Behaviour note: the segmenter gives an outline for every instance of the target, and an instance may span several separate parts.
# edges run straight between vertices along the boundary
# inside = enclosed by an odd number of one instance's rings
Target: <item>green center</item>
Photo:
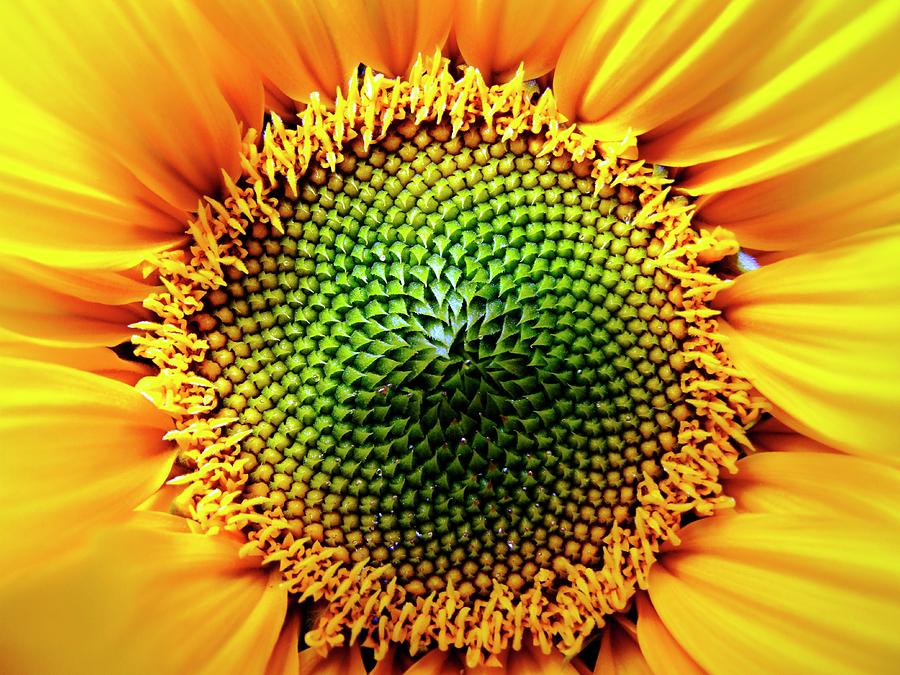
[[[225,413],[238,415],[233,431],[250,431],[239,448],[251,471],[246,493],[282,510],[296,535],[346,549],[348,558],[386,566],[414,593],[442,589],[450,578],[466,593],[490,591],[492,579],[518,587],[559,557],[595,567],[602,559],[602,542],[614,523],[629,524],[638,505],[637,486],[645,474],[658,477],[660,455],[672,446],[680,409],[679,342],[671,330],[678,307],[673,281],[652,264],[661,247],[652,230],[631,223],[641,196],[631,187],[597,186],[586,170],[564,157],[535,157],[541,138],[501,142],[492,133],[471,131],[452,139],[444,128],[407,128],[366,151],[358,144],[335,172],[316,164],[301,181],[298,199],[280,198],[283,234],[260,222],[245,237],[247,275],[233,272],[228,287],[210,294],[203,328],[211,348],[200,372],[215,382]]]

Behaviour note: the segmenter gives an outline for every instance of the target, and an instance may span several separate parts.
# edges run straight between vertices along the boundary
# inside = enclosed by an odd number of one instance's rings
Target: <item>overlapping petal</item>
[[[660,619],[658,614],[645,593],[639,593],[636,600],[638,616],[637,627],[637,638],[643,656],[654,675],[705,675],[703,671],[678,643]]]
[[[704,519],[685,527],[681,547],[668,553],[650,570],[649,595],[664,625],[688,655],[709,673],[758,672],[801,672],[892,673],[900,656],[894,628],[900,618],[900,534],[896,527],[888,528],[851,518],[791,514],[742,514]]]
[[[300,615],[295,611],[290,611],[266,666],[265,675],[299,675],[299,654],[298,650]]]
[[[594,675],[654,675],[647,662],[637,642],[637,635],[632,625],[627,629],[617,622],[611,621],[604,631],[597,663],[593,671]]]
[[[104,347],[78,346],[62,345],[55,341],[51,341],[29,338],[0,327],[0,357],[7,357],[28,361],[61,365],[119,380],[132,386],[142,378],[152,374],[151,368],[146,363],[122,359],[112,350]]]
[[[330,15],[334,33],[342,50],[354,56],[359,62],[392,76],[404,75],[417,59],[420,53],[429,56],[442,46],[450,31],[453,15],[454,3],[448,0],[344,0],[333,4],[326,3]]]
[[[211,674],[226,672],[263,673],[280,633],[286,610],[287,593],[279,587],[277,574],[270,576],[260,569],[258,559],[239,557],[240,540],[229,535],[201,536],[191,532],[184,519],[163,514],[137,513],[128,523],[109,529],[95,539],[90,548],[76,558],[0,590],[0,601],[7,619],[0,634],[0,662],[5,672],[105,672],[133,675],[149,672],[177,675],[185,672]],[[52,636],[52,648],[48,648],[48,636]]]
[[[737,366],[779,410],[778,416],[791,427],[819,441],[846,452],[895,459],[900,448],[894,422],[900,399],[900,355],[896,347],[900,326],[900,275],[896,264],[900,254],[900,225],[859,234],[815,251],[785,259],[740,277],[716,299],[725,312],[721,330],[727,339],[726,348]]]
[[[798,248],[893,222],[900,216],[900,159],[890,150],[900,143],[900,119],[887,113],[900,99],[900,53],[895,37],[900,26],[900,7],[887,0],[854,7],[842,2],[777,3],[761,2],[598,3],[573,33],[560,56],[554,84],[562,111],[579,122],[586,131],[604,140],[621,138],[629,131],[639,135],[641,157],[666,165],[687,167],[679,176],[679,187],[694,195],[713,195],[700,201],[699,220],[733,229],[746,247],[770,250]]]
[[[684,190],[700,193],[722,190],[700,199],[697,218],[700,224],[724,226],[734,232],[743,246],[766,250],[801,250],[861,231],[895,223],[900,219],[900,156],[891,150],[900,146],[900,121],[884,112],[900,100],[900,80],[900,76],[864,100],[857,102],[841,115],[775,150],[766,149],[744,155],[732,162],[721,162],[689,169],[682,173],[679,183]]]
[[[4,133],[0,185],[3,196],[1,242],[14,246],[17,254],[69,266],[131,266],[153,249],[170,243],[183,231],[185,218],[203,194],[214,193],[220,184],[222,168],[235,175],[238,169],[242,127],[261,122],[241,117],[261,108],[262,86],[246,79],[246,71],[220,47],[209,42],[220,38],[183,5],[165,0],[153,3],[123,2],[74,3],[62,9],[52,4],[7,4],[0,18],[0,54],[7,65],[2,78]],[[225,92],[219,85],[226,71],[232,79]]]
[[[504,81],[514,75],[520,65],[524,66],[524,76],[529,79],[543,75],[554,68],[560,53],[570,34],[592,3],[588,0],[579,0],[556,4],[534,0],[462,0],[457,5],[454,24],[455,36],[459,50],[466,62],[478,68],[488,81]]]
[[[161,439],[171,421],[132,388],[109,378],[71,368],[12,357],[0,357],[0,381],[5,382],[0,394],[0,455],[5,469],[0,474],[0,527],[4,533],[0,578],[22,573],[24,565],[67,552],[68,547],[102,526],[122,519],[166,480],[174,452]]]
[[[326,0],[261,3],[246,0],[224,3],[207,0],[194,0],[203,14],[222,34],[238,53],[243,54],[276,92],[298,102],[308,102],[312,92],[318,92],[324,102],[331,100],[337,91],[362,62],[390,75],[403,75],[420,53],[430,54],[442,45],[450,29],[452,3],[411,0],[367,2],[360,0],[341,2]]]
[[[332,649],[327,655],[323,656],[311,648],[307,648],[299,652],[299,664],[301,673],[316,673],[320,675],[366,675],[366,670],[363,663],[358,645],[354,645],[349,647]]]
[[[129,340],[134,331],[128,325],[146,318],[140,303],[151,289],[149,285],[135,281],[121,274],[104,270],[83,270],[54,268],[20,258],[0,255],[0,287],[11,290],[0,295],[0,326],[18,334],[61,345],[115,345]]]
[[[722,89],[754,62],[791,28],[791,17],[781,4],[773,2],[712,3],[701,1],[638,2],[596,3],[571,34],[560,56],[554,79],[554,87],[562,112],[603,141],[619,139],[630,130],[635,134],[645,134],[683,117],[703,102],[712,105],[727,102],[728,96]]]
[[[900,470],[883,464],[853,456],[804,452],[763,452],[739,460],[737,474],[726,479],[723,486],[726,493],[735,499],[737,512],[796,514],[807,514],[812,517],[829,516],[853,516],[871,524],[879,522],[900,531]]]

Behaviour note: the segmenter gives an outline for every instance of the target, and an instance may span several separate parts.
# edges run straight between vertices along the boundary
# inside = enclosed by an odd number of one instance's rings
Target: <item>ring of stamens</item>
[[[642,162],[625,160],[562,124],[547,91],[537,100],[520,78],[488,89],[472,68],[455,81],[445,60],[417,64],[407,82],[366,74],[330,112],[313,100],[294,129],[273,118],[259,148],[252,132],[245,143],[244,175],[223,202],[208,199],[189,228],[194,242],[188,251],[163,254],[156,262],[167,288],[146,303],[161,316],[136,342],[162,371],[142,384],[145,391],[179,421],[170,437],[181,445],[181,508],[203,528],[240,530],[248,537],[244,552],[280,568],[292,593],[321,602],[318,622],[305,641],[324,650],[361,636],[382,655],[390,642],[466,648],[472,664],[526,639],[573,654],[608,614],[624,609],[664,541],[676,542],[681,513],[691,510],[703,515],[725,502],[717,481],[721,467],[732,468],[744,430],[758,415],[759,403],[729,365],[716,339],[714,313],[706,307],[722,283],[704,266],[737,249],[724,231],[695,233],[687,200],[671,196],[664,173]]]

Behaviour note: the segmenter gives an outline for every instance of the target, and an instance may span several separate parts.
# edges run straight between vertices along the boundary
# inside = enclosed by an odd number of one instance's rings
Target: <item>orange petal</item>
[[[594,675],[654,675],[651,670],[636,641],[635,636],[631,635],[620,625],[612,620],[604,630],[597,663],[594,670]]]
[[[299,675],[299,654],[298,650],[299,640],[299,630],[300,618],[298,612],[290,612],[266,666],[265,675]]]
[[[736,500],[736,510],[740,512],[851,516],[858,517],[871,523],[878,521],[900,529],[900,470],[879,463],[848,455],[796,452],[762,452],[738,461],[738,474],[725,479],[724,490]]]
[[[221,39],[188,8],[176,2],[118,2],[109,0],[68,6],[65,13],[50,5],[4,4],[0,19],[0,55],[9,66],[5,76],[19,97],[44,111],[36,122],[27,117],[28,103],[13,104],[11,118],[4,109],[4,122],[20,123],[13,145],[19,149],[19,163],[30,168],[23,180],[11,182],[10,194],[22,183],[23,193],[36,203],[42,227],[37,235],[27,233],[22,237],[34,245],[66,244],[66,235],[85,248],[90,234],[77,229],[85,221],[123,220],[130,211],[147,217],[132,221],[148,231],[181,232],[185,212],[195,208],[199,197],[219,188],[222,168],[235,175],[238,170],[242,120],[237,118],[249,108],[242,102],[237,113],[232,108],[233,90],[223,93],[218,84],[228,64],[210,62],[211,57],[225,52],[204,47],[207,41]],[[74,213],[74,220],[51,223],[47,219],[59,211]],[[40,210],[44,185],[50,210]],[[56,145],[61,145],[62,168],[57,167]],[[110,248],[107,242],[100,238],[96,246]],[[140,245],[147,246],[146,235],[140,236]],[[18,203],[14,212],[27,213]],[[81,202],[91,210],[80,212]],[[76,205],[66,203],[71,195]]]
[[[114,673],[145,673],[152,663],[152,673],[178,675],[185,673],[262,673],[277,641],[285,615],[288,594],[278,587],[278,573],[268,576],[259,566],[258,558],[239,558],[240,540],[226,535],[208,536],[191,533],[183,519],[162,514],[138,513],[129,523],[108,530],[74,560],[0,591],[3,606],[17,619],[5,625],[0,637],[5,666],[13,672],[71,672],[74,664],[80,672]],[[48,650],[47,635],[53,635],[53,648]]]
[[[341,647],[333,648],[324,658],[310,647],[299,652],[300,673],[313,673],[317,675],[366,675],[366,670],[357,644],[349,647]]]
[[[405,675],[459,675],[466,672],[464,663],[464,659],[461,659],[453,652],[434,649],[417,661],[410,667],[399,672]],[[385,671],[385,675],[389,673],[398,671]]]
[[[751,430],[750,439],[755,449],[761,452],[803,452],[840,453],[840,451],[801,434],[795,432],[776,418],[772,417],[755,425]]]
[[[645,593],[638,593],[637,602],[638,619],[637,624],[637,636],[641,651],[651,671],[656,675],[704,675],[704,672],[682,648],[662,622],[653,605]]]
[[[739,514],[703,519],[682,529],[682,546],[664,555],[649,572],[649,594],[659,617],[687,654],[709,673],[759,672],[890,673],[900,660],[900,645],[895,636],[900,615],[900,534],[896,527],[885,527],[851,518],[801,515]]]
[[[111,522],[122,520],[166,479],[174,455],[161,438],[171,421],[132,388],[120,382],[70,368],[0,356],[0,381],[8,384],[0,392],[0,455],[5,470],[0,474],[0,528],[5,533],[2,546],[4,563],[0,578],[23,571],[19,566],[38,562],[48,555],[61,553],[87,535]]]
[[[725,310],[720,329],[727,340],[726,348],[739,369],[779,409],[777,415],[792,428],[845,452],[884,457],[895,455],[898,445],[895,424],[900,398],[900,353],[897,349],[897,337],[900,333],[900,275],[896,264],[900,256],[900,225],[857,235],[815,252],[788,258],[739,277],[716,300]]]
[[[453,2],[446,0],[344,0],[339,3],[323,3],[339,48],[344,59],[361,63],[392,76],[405,75],[420,53],[430,57],[444,43],[450,30],[454,7]]]
[[[20,334],[63,345],[115,345],[129,340],[134,331],[127,326],[146,317],[139,303],[152,288],[116,273],[102,270],[81,271],[52,268],[22,259],[0,256],[0,287],[17,290],[0,296],[0,326]]]
[[[554,68],[561,50],[571,32],[590,6],[590,0],[580,0],[563,3],[550,3],[537,0],[464,0],[458,3],[455,16],[454,29],[459,50],[467,63],[479,68],[488,81],[505,81],[514,75],[520,64],[524,64],[524,75],[527,80],[547,73]]]
[[[559,652],[552,652],[548,655],[543,653],[538,647],[530,645],[524,645],[521,651],[510,651],[507,656],[506,671],[507,675],[578,675],[578,671],[573,664],[565,660]]]
[[[309,101],[310,92],[317,91],[327,98],[332,98],[337,87],[347,80],[357,63],[343,53],[339,41],[326,17],[329,9],[326,2],[286,2],[260,3],[253,0],[236,0],[225,3],[209,0],[192,0],[208,21],[217,28],[236,52],[244,55],[258,72],[275,87],[296,101]]]
[[[636,134],[642,134],[679,117],[710,97],[762,55],[791,27],[790,16],[779,2],[712,3],[701,0],[681,2],[633,2],[599,3],[579,22],[561,53],[554,78],[554,88],[562,112],[598,138],[609,140],[621,139],[630,128]]]
[[[467,667],[465,652],[451,648],[447,651],[433,649],[422,657],[407,667],[402,666],[410,658],[405,656],[402,649],[395,650],[384,659],[378,663],[370,675],[395,675],[399,673],[403,675],[504,675],[507,671],[503,663],[506,659],[506,655],[494,656],[491,665],[484,665],[472,667]]]

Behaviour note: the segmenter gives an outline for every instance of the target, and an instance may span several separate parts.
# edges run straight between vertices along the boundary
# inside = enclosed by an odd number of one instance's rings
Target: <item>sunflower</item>
[[[0,666],[9,673],[598,673],[891,672],[900,660],[900,472],[895,419],[900,406],[900,125],[900,8],[894,3],[650,2],[193,2],[45,2],[3,8],[2,262],[0,316],[2,523]]]

